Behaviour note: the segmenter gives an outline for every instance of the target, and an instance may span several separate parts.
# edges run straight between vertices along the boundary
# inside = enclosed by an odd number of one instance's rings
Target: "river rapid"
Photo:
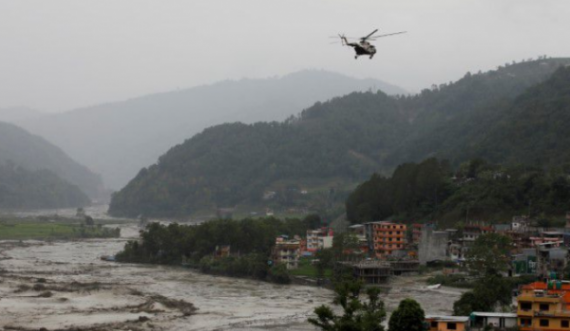
[[[333,296],[332,291],[314,287],[291,285],[278,285],[250,280],[206,275],[186,268],[115,263],[100,261],[100,256],[119,252],[128,239],[136,238],[139,229],[134,225],[123,224],[121,239],[99,239],[65,242],[0,242],[0,330],[76,329],[91,330],[239,330],[316,330],[305,321],[318,305],[331,303]],[[428,314],[450,314],[453,302],[462,294],[460,290],[447,288],[428,290],[418,277],[399,277],[390,281],[391,289],[383,298],[388,311],[392,311],[402,299],[410,297],[419,301]]]

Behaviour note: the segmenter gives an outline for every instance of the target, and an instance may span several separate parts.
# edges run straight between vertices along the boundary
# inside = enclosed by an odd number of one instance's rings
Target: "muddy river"
[[[0,242],[0,330],[78,329],[87,330],[316,330],[305,321],[316,306],[330,303],[333,294],[329,290],[312,287],[288,285],[278,285],[248,280],[205,275],[184,268],[112,263],[100,261],[99,256],[119,252],[127,239],[137,235],[137,228],[131,225],[122,225],[123,238],[66,242]],[[446,288],[427,290],[419,277],[400,277],[392,279],[390,292],[384,296],[388,311],[392,311],[402,299],[410,297],[419,301],[427,312],[434,314],[451,314],[453,302],[461,295],[461,290]]]

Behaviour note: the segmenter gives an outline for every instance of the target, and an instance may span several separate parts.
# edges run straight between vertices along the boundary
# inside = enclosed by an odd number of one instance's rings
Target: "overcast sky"
[[[27,106],[50,112],[63,111],[78,107],[215,82],[220,80],[277,76],[304,69],[326,69],[357,77],[373,77],[415,92],[431,85],[456,80],[468,71],[488,70],[507,62],[545,55],[554,57],[570,56],[570,0],[236,0],[154,0],[94,0],[90,1],[66,0],[1,0],[0,8],[0,107]],[[408,34],[380,39],[376,43],[378,53],[372,61],[365,58],[354,60],[351,49],[329,44],[329,37],[341,32],[357,37],[369,33],[376,27],[383,33],[407,30]]]

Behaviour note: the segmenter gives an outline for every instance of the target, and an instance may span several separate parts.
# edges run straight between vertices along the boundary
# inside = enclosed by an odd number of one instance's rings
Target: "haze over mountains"
[[[560,120],[564,121],[570,111],[567,94],[570,83],[568,69],[559,69],[570,64],[570,59],[542,59],[507,65],[486,73],[468,74],[457,82],[433,87],[413,96],[391,97],[381,92],[354,93],[312,106],[296,117],[281,123],[225,124],[210,128],[168,151],[156,164],[139,172],[136,178],[113,198],[110,211],[116,215],[132,215],[175,216],[188,215],[207,208],[246,205],[263,207],[265,192],[279,192],[280,207],[309,208],[313,201],[298,194],[308,188],[316,193],[323,187],[349,187],[376,172],[388,172],[400,163],[436,156],[449,158],[454,164],[473,157],[489,158],[497,162],[523,163],[544,166],[570,160],[567,149],[560,142],[568,140]],[[519,128],[533,139],[521,135]]]
[[[389,94],[405,94],[401,88],[374,79],[356,79],[330,72],[310,70],[298,72],[281,78],[257,79],[246,79],[238,81],[226,81],[206,86],[150,95],[119,102],[103,104],[36,119],[15,119],[16,123],[26,129],[47,139],[60,147],[74,159],[101,174],[107,187],[114,189],[121,188],[138,173],[140,169],[154,163],[160,155],[173,146],[180,143],[209,126],[238,121],[246,123],[283,120],[318,101],[322,101],[355,91],[381,90]]]
[[[11,107],[9,108],[0,108],[0,121],[7,122],[14,122],[28,120],[34,120],[40,118],[46,114],[39,111],[29,108],[25,107]]]

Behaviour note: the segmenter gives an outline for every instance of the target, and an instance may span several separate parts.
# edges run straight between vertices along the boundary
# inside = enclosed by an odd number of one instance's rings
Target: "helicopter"
[[[353,47],[356,53],[355,58],[357,60],[359,56],[368,55],[371,60],[377,52],[375,46],[371,44],[368,40],[374,41],[379,38],[384,37],[400,34],[406,33],[406,31],[399,32],[380,35],[372,37],[379,30],[377,29],[372,32],[366,36],[359,38],[360,42],[356,43],[352,43],[348,42],[348,40],[346,36],[339,34],[340,39],[343,46],[348,46]]]

